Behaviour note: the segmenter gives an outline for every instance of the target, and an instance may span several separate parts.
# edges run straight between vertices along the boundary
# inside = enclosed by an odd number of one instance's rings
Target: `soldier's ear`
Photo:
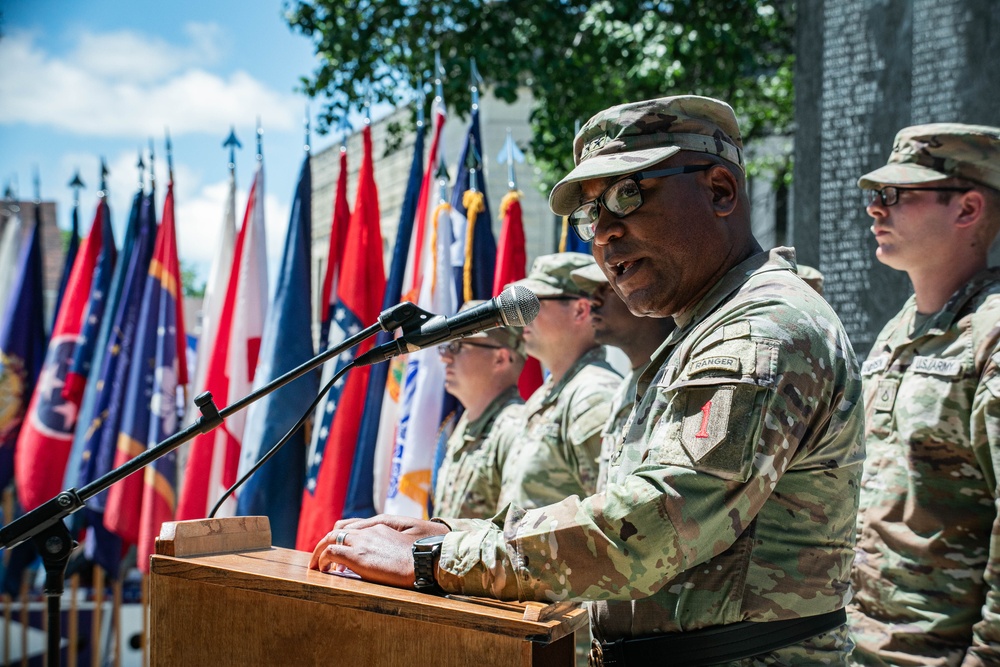
[[[723,165],[717,164],[706,172],[706,178],[711,192],[713,209],[719,217],[727,217],[735,211],[738,201],[739,183],[732,171]]]
[[[986,207],[986,203],[984,195],[980,192],[976,190],[971,190],[967,192],[958,194],[955,198],[954,202],[958,207],[955,223],[958,228],[967,228],[971,226],[984,221],[984,214]]]

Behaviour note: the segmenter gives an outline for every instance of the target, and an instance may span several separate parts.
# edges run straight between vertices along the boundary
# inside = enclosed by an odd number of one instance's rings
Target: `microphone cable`
[[[284,446],[303,425],[322,399],[332,388],[335,383],[349,370],[355,367],[354,360],[334,375],[318,394],[299,419],[274,446],[265,453],[245,474],[230,487],[225,492],[212,509],[207,518],[215,518],[216,513],[227,499],[260,468]]]

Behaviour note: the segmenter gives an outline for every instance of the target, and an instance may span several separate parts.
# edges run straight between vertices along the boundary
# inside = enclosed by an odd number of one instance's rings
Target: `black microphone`
[[[503,325],[521,327],[531,322],[538,314],[540,307],[539,301],[532,291],[521,285],[511,285],[493,299],[448,317],[437,315],[409,331],[404,327],[403,336],[375,348],[358,357],[355,361],[356,367],[383,362],[401,354],[413,352],[451,340],[471,335]]]

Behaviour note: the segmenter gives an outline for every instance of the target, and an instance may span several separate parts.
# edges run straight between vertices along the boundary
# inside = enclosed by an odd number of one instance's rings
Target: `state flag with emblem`
[[[46,337],[43,308],[44,304],[40,204],[36,203],[34,221],[26,244],[22,246],[18,262],[13,295],[0,315],[0,489],[6,488],[13,475],[14,449],[27,407],[39,375],[46,352]]]
[[[250,393],[257,366],[267,305],[268,286],[264,214],[264,175],[262,157],[258,150],[258,168],[252,183],[242,226],[238,235],[224,303],[209,360],[204,390],[211,392],[218,408],[223,409]],[[246,416],[243,410],[230,416],[217,428],[194,439],[185,465],[177,515],[178,520],[205,518],[228,487],[236,481]],[[229,498],[220,511],[221,516],[232,516],[235,510],[235,500]]]
[[[187,383],[181,284],[175,231],[173,184],[171,180],[165,199],[163,217],[146,277],[127,382],[122,401],[122,417],[112,466],[117,468],[177,432],[179,423],[178,394]],[[161,522],[172,520],[176,493],[176,452],[170,452],[149,465],[139,474],[133,474],[108,489],[103,525],[128,544],[138,544],[138,567],[144,572],[148,572],[148,559]]]
[[[72,399],[64,397],[63,390],[70,362],[80,338],[81,327],[88,303],[94,294],[102,295],[107,289],[98,268],[114,262],[114,245],[108,207],[103,196],[99,201],[91,228],[79,251],[67,284],[66,295],[57,316],[38,381],[32,394],[15,449],[15,481],[19,502],[26,511],[33,509],[56,495],[63,489],[64,475],[76,424],[79,404]],[[110,272],[105,272],[103,279],[110,281]],[[104,312],[94,312],[99,319]]]
[[[321,402],[307,460],[306,484],[303,492],[296,548],[309,551],[342,515],[362,416],[371,366],[352,369],[334,385]],[[371,129],[367,124],[362,132],[364,150],[359,175],[357,193],[345,244],[334,317],[326,347],[334,346],[376,321],[385,288],[378,194],[374,178]],[[345,351],[332,363],[326,364],[321,384],[325,385],[334,374],[374,345],[373,339],[369,338],[354,349]]]

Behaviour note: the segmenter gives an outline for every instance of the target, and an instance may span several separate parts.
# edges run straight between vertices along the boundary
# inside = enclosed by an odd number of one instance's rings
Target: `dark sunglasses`
[[[688,173],[704,171],[710,168],[715,164],[698,164],[659,170],[638,172],[625,177],[611,184],[598,197],[579,206],[569,215],[569,223],[579,238],[585,242],[591,242],[596,234],[596,227],[602,207],[616,217],[623,218],[637,210],[644,203],[639,182],[646,179],[659,178]]]

